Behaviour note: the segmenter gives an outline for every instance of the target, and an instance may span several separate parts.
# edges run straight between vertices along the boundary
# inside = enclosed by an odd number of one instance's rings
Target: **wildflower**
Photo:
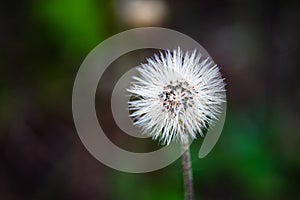
[[[195,139],[198,132],[202,137],[206,131],[218,118],[218,116],[222,110],[221,105],[225,100],[225,83],[221,76],[218,66],[213,64],[210,57],[203,60],[201,54],[195,50],[191,53],[187,52],[183,53],[179,47],[178,49],[172,52],[167,50],[166,53],[155,54],[152,58],[147,58],[147,62],[136,68],[140,75],[133,77],[133,82],[128,90],[133,96],[129,102],[130,116],[134,119],[134,124],[142,128],[144,134],[151,136],[154,140],[158,139],[164,144],[168,144],[175,139],[180,140],[182,144],[191,139]]]

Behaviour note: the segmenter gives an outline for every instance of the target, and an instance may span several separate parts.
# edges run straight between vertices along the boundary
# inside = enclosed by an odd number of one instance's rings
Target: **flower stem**
[[[182,158],[183,176],[184,181],[185,197],[186,200],[192,200],[194,199],[193,184],[193,180],[191,163],[189,147],[188,143],[183,143],[182,146],[182,152],[183,150]]]

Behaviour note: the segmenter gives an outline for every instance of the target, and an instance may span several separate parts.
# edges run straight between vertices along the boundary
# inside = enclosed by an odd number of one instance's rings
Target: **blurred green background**
[[[109,37],[124,30],[136,27],[149,26],[160,26],[173,29],[189,35],[200,43],[220,66],[227,83],[228,110],[225,126],[220,139],[211,153],[203,159],[198,159],[197,155],[202,139],[197,139],[192,145],[192,161],[196,199],[300,199],[300,108],[300,72],[299,63],[300,7],[298,1],[289,1],[227,0],[223,1],[137,0],[56,0],[42,1],[33,0],[29,1],[3,1],[0,10],[0,42],[1,46],[0,63],[0,200],[51,199],[94,200],[99,199],[144,200],[175,200],[183,199],[183,184],[180,160],[159,171],[143,174],[129,174],[110,169],[93,158],[87,151],[79,139],[73,123],[71,105],[72,87],[77,71],[85,57],[97,44]],[[138,139],[127,138],[116,126],[111,115],[97,108],[100,123],[104,124],[111,139],[120,146],[139,151],[143,143],[158,145],[150,140],[140,143]],[[113,67],[106,72],[106,79],[99,82],[106,86],[97,92],[97,107],[108,105],[112,87],[109,81],[121,75],[121,68]],[[123,59],[145,62],[145,55],[151,55],[149,50],[140,51],[125,54]]]

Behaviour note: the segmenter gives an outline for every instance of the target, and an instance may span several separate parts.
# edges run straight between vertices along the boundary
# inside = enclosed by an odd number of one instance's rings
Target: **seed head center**
[[[197,92],[196,93],[195,87],[190,85],[187,81],[182,81],[176,80],[178,81],[172,81],[168,84],[163,87],[163,91],[158,95],[160,100],[162,104],[162,110],[167,112],[172,116],[174,117],[178,115],[182,115],[189,107],[193,107],[194,105],[194,97]]]

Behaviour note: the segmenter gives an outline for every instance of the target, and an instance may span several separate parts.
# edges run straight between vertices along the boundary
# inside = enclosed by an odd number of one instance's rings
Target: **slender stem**
[[[184,180],[185,198],[187,200],[192,200],[194,199],[193,184],[193,180],[191,163],[189,147],[188,143],[183,143],[182,146],[182,152],[183,150],[182,158],[183,176]]]

